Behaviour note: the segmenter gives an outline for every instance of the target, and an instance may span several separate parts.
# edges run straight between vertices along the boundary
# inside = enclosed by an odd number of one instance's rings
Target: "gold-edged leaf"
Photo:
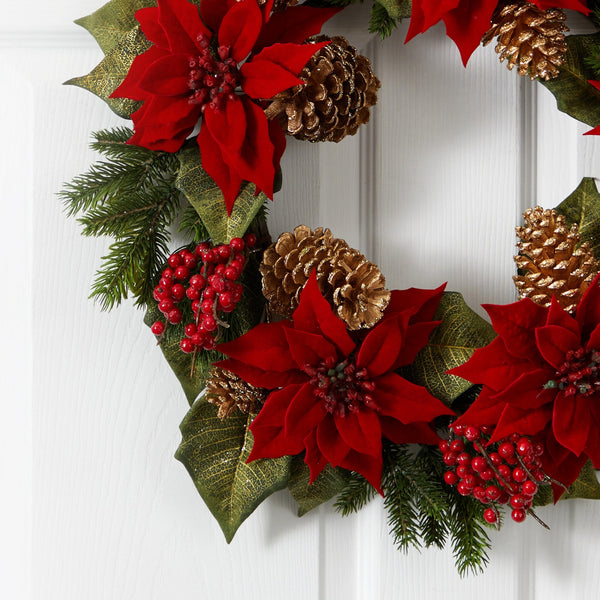
[[[413,382],[424,386],[435,396],[448,405],[474,385],[460,377],[446,374],[447,371],[464,363],[472,356],[475,350],[489,344],[496,336],[492,326],[468,307],[460,293],[452,292],[444,292],[434,318],[442,321],[432,334],[428,343],[417,356],[413,364],[403,370],[403,374]]]
[[[594,71],[584,60],[589,54],[589,48],[598,45],[600,41],[600,32],[592,35],[571,35],[566,38],[568,49],[565,62],[561,67],[557,78],[546,81],[540,81],[556,98],[558,109],[576,119],[591,126],[600,125],[600,91],[590,85],[587,81],[598,79]]]
[[[338,495],[345,487],[349,477],[349,471],[339,468],[333,468],[329,463],[317,477],[314,482],[310,485],[310,470],[301,456],[293,457],[291,468],[291,475],[288,486],[293,497],[298,505],[298,516],[302,516],[308,512]]]
[[[600,196],[596,184],[595,179],[590,177],[585,177],[574,192],[567,197],[556,209],[558,213],[564,215],[568,225],[577,224],[579,228],[582,242],[588,242],[596,259],[600,259]]]
[[[202,167],[200,153],[198,147],[194,145],[183,150],[178,155],[181,165],[176,185],[183,193],[194,208],[208,231],[213,243],[227,243],[233,238],[242,236],[267,199],[263,193],[254,196],[255,184],[246,182],[242,185],[231,214],[227,214],[225,202],[221,191],[215,182]]]
[[[238,528],[263,500],[276,491],[285,488],[289,480],[292,457],[288,456],[276,459],[260,459],[247,464],[246,461],[252,448],[253,438],[247,427],[253,417],[237,413],[224,420],[217,418],[217,407],[204,401],[198,401],[191,408],[181,425],[182,440],[175,457],[184,464],[206,504],[218,522],[229,544]]]
[[[109,51],[99,65],[87,75],[69,80],[64,84],[78,86],[88,90],[104,100],[115,113],[124,118],[129,118],[139,107],[141,103],[125,98],[108,98],[124,80],[135,57],[148,49],[150,45],[138,25],[121,37],[117,44]]]
[[[586,499],[600,499],[600,484],[595,470],[591,461],[588,461],[582,469],[578,477],[565,493],[561,496],[560,500],[564,500],[577,498]],[[543,506],[553,503],[553,495],[551,486],[547,485],[541,487],[535,496],[534,502],[535,506]]]

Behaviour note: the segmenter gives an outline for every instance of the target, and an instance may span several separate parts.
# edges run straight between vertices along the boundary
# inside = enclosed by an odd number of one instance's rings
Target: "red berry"
[[[210,249],[210,244],[207,242],[202,242],[196,246],[195,253],[199,256],[204,252]]]
[[[513,480],[519,483],[521,483],[528,479],[528,476],[524,469],[517,467],[512,472],[512,476]]]
[[[499,445],[498,450],[499,455],[506,459],[514,456],[515,449],[513,445],[509,442],[505,442]]]
[[[191,300],[198,300],[201,296],[201,290],[195,287],[190,286],[186,291],[186,296]]]
[[[240,271],[236,268],[232,266],[231,266],[226,269],[224,273],[226,278],[232,281],[234,281],[238,279],[240,274]]]
[[[465,447],[464,443],[461,439],[456,439],[451,441],[450,445],[450,449],[455,452],[459,453],[464,451]]]
[[[538,485],[534,482],[530,480],[528,480],[523,483],[521,492],[522,491],[523,495],[530,497],[534,496],[538,490]]]
[[[224,264],[219,264],[215,267],[214,274],[223,276],[222,275],[224,274],[226,267]]]
[[[153,334],[158,335],[162,335],[165,329],[165,325],[162,321],[157,321],[151,326],[151,330]]]
[[[439,449],[442,453],[442,454],[448,451],[449,449],[449,444],[448,440],[441,440],[438,445]]]
[[[506,465],[502,464],[497,467],[498,471],[504,480],[505,479],[509,483],[512,477],[512,470]]]
[[[215,340],[211,336],[207,336],[206,340],[205,340],[203,348],[206,350],[211,351],[209,350],[214,350],[217,344]]]
[[[480,486],[475,486],[472,493],[475,498],[481,502],[486,503],[490,502],[486,496],[486,491],[484,487]]]
[[[455,452],[450,451],[443,454],[443,461],[446,465],[451,466],[456,465],[457,455]]]
[[[453,423],[452,428],[453,430],[456,435],[461,436],[463,435],[465,427],[464,425],[454,424]]]
[[[177,301],[181,301],[185,296],[186,295],[186,291],[185,287],[181,284],[177,284],[173,285],[171,289],[171,295],[173,299]]]
[[[214,300],[216,296],[216,291],[211,287],[206,287],[204,290],[203,295],[203,299],[206,300]]]
[[[467,426],[464,431],[464,435],[469,441],[473,441],[477,440],[480,436],[480,431],[478,427],[472,426]]]
[[[231,267],[233,267],[237,268],[241,272],[246,262],[246,258],[242,255],[238,255],[230,264]]]
[[[487,468],[487,462],[484,457],[477,456],[472,459],[471,466],[474,471],[479,473]]]
[[[496,501],[500,504],[507,504],[510,498],[509,494],[504,490],[502,490],[500,495]]]
[[[470,466],[471,464],[472,459],[471,455],[466,452],[462,452],[464,453],[459,454],[457,458],[457,462],[461,465],[466,466]]]
[[[476,478],[472,475],[468,474],[470,475],[466,475],[463,479],[462,482],[472,490],[475,487],[476,483]]]
[[[204,344],[206,340],[206,334],[202,332],[195,332],[191,337],[193,343],[197,346],[204,346]]]
[[[228,306],[232,304],[232,296],[230,292],[223,292],[219,294],[219,303],[223,306]]]
[[[201,306],[201,311],[206,314],[211,314],[212,316],[214,304],[212,300],[208,300],[206,299],[202,301]]]
[[[239,252],[243,250],[245,246],[245,244],[242,238],[234,238],[230,241],[229,245],[232,251],[237,252]]]
[[[481,425],[480,428],[481,432],[486,435],[490,435],[494,429],[493,426],[487,425]]]
[[[502,459],[498,453],[497,452],[493,452],[488,455],[491,463],[493,464],[491,465],[497,466],[501,464],[502,463]]]
[[[462,479],[468,475],[472,474],[472,470],[467,466],[463,465],[459,465],[456,469],[456,474],[457,472],[458,477]]]
[[[197,265],[197,259],[195,255],[190,253],[185,256],[184,262],[185,266],[189,268],[190,269],[194,269]]]
[[[493,501],[498,499],[499,498],[501,494],[501,490],[495,485],[489,485],[486,489],[486,495],[489,499]]]
[[[175,269],[183,264],[183,261],[181,257],[177,254],[173,254],[168,258],[168,263],[171,268]]]
[[[189,285],[198,289],[202,289],[206,286],[207,280],[200,274],[196,274],[191,276],[189,282],[191,284]]]
[[[169,323],[173,324],[177,324],[181,322],[182,318],[182,313],[180,309],[176,308],[175,308],[168,312],[167,318]]]
[[[514,509],[511,513],[511,517],[515,522],[520,523],[524,521],[526,517],[526,513],[525,510],[521,509]]]
[[[526,499],[523,495],[519,494],[518,494],[511,496],[510,502],[510,506],[513,508],[517,509],[522,508],[524,507],[526,503]]]
[[[158,302],[159,302],[163,299],[164,299],[167,294],[168,293],[164,291],[164,289],[159,286],[158,286],[154,288],[153,295],[154,299]]]
[[[164,314],[164,313],[168,313],[170,311],[174,308],[174,304],[172,300],[167,298],[161,300],[158,305],[159,310]]]
[[[479,473],[479,476],[485,481],[490,481],[494,479],[495,475],[492,469],[487,468],[485,469]]]
[[[517,452],[522,456],[530,454],[533,454],[533,445],[530,439],[526,438],[527,437],[523,437],[518,440],[517,445]]]
[[[535,443],[537,444],[534,444],[534,452],[535,456],[541,456],[544,452],[544,448],[543,444],[539,443]]]
[[[196,332],[196,326],[194,323],[190,323],[185,326],[184,331],[186,336],[191,338],[193,334],[197,333]]]
[[[226,245],[221,245],[216,249],[218,254],[221,258],[226,259],[231,255],[231,250],[230,246]]]
[[[170,268],[167,268],[163,270],[161,277],[164,278],[169,279],[173,279],[174,275],[174,270]]]
[[[457,486],[457,490],[461,495],[466,496],[470,495],[472,488],[468,487],[465,483],[464,481],[460,481]]]
[[[208,264],[215,263],[218,261],[218,255],[215,250],[210,249],[202,253],[201,258],[203,262]]]
[[[182,351],[186,353],[190,353],[194,351],[195,347],[195,346],[192,340],[188,338],[183,338],[180,343],[180,347]]]
[[[169,290],[173,284],[173,279],[169,278],[162,277],[159,282],[159,286],[163,289],[165,290]]]
[[[444,474],[444,480],[446,484],[451,485],[455,485],[458,481],[458,477],[455,472],[451,471],[446,471]]]
[[[488,523],[493,524],[497,522],[498,520],[498,516],[495,510],[491,508],[489,508],[484,511],[484,518]]]
[[[175,271],[174,276],[176,279],[183,280],[188,279],[190,276],[190,270],[188,267],[184,266],[179,266]]]
[[[257,240],[256,236],[252,233],[247,233],[243,238],[245,243],[247,247],[251,248],[255,246]]]
[[[200,303],[199,300],[195,300],[191,303],[191,307],[194,314],[196,315],[198,311]]]
[[[217,328],[217,323],[215,318],[211,315],[206,315],[206,313],[203,317],[202,322],[203,326],[206,331],[211,332],[215,331]]]

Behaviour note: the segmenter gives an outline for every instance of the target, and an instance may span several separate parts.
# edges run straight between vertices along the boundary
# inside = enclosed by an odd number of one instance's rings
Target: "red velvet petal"
[[[544,389],[544,385],[554,376],[554,371],[550,369],[538,369],[523,373],[492,398],[496,402],[501,402],[507,404],[512,404],[522,409],[537,409],[545,404],[552,403],[556,394],[556,390],[548,390]]]
[[[341,437],[338,432],[333,419],[332,415],[327,415],[319,424],[317,428],[317,443],[320,450],[329,463],[334,467],[339,466],[350,452],[351,448]]]
[[[577,350],[581,345],[581,341],[579,336],[564,328],[552,325],[537,328],[535,334],[538,348],[540,353],[548,364],[550,364],[554,369],[558,370],[565,361],[565,355],[570,350]]]
[[[297,385],[291,385],[271,393],[257,416],[253,421],[249,428],[254,438],[253,448],[246,462],[262,458],[276,458],[287,455],[294,455],[299,453],[305,448],[302,442],[286,436],[284,430],[284,423],[285,413],[291,401],[301,387]]]
[[[170,48],[173,53],[187,53],[193,55],[197,52],[197,38],[200,33],[210,36],[210,32],[201,21],[197,7],[186,0],[158,0],[159,16],[159,23],[168,38]]]
[[[237,375],[245,381],[256,387],[272,390],[292,384],[302,384],[309,380],[306,374],[298,370],[289,370],[284,372],[265,370],[234,359],[228,359],[214,363],[215,365],[228,370]]]
[[[274,120],[269,121],[269,133],[271,141],[274,147],[273,164],[275,172],[279,171],[280,165],[280,161],[286,147],[286,136],[278,120],[274,118]]]
[[[554,435],[557,441],[562,445],[578,456],[580,456],[584,449],[590,432],[590,426],[592,422],[592,417],[589,406],[589,399],[582,397],[578,394],[574,396],[567,396],[562,392],[558,392],[555,399],[553,417],[552,422]]]
[[[600,322],[590,335],[589,339],[586,345],[586,350],[590,351],[595,350],[600,351]]]
[[[301,44],[311,36],[318,34],[326,21],[342,9],[340,8],[317,8],[306,6],[295,6],[271,15],[270,20],[265,24],[255,45],[254,52],[258,52],[266,46],[287,42]]]
[[[481,383],[498,392],[503,389],[523,373],[530,369],[529,363],[514,358],[507,352],[503,339],[498,337],[485,347],[477,349],[469,360],[458,367],[449,370],[448,374],[460,377],[472,383]]]
[[[219,145],[223,153],[227,155],[234,154],[240,154],[247,134],[247,130],[246,115],[243,103],[237,99],[231,100],[227,100],[223,109],[217,111],[208,107],[204,113],[204,120],[213,138]]]
[[[297,366],[301,369],[308,365],[316,366],[320,364],[323,360],[331,357],[337,360],[338,356],[337,348],[320,334],[314,334],[289,328],[285,328],[285,333],[289,346],[289,351]]]
[[[225,15],[219,28],[218,35],[219,44],[223,46],[230,46],[233,59],[238,63],[245,59],[252,49],[257,39],[264,21],[256,0],[241,0],[232,6]]]
[[[168,56],[169,53],[156,47],[152,46],[149,50],[135,57],[129,70],[123,82],[111,93],[110,98],[129,98],[135,100],[147,100],[148,94],[139,88],[138,84],[145,71],[156,61],[163,57]]]
[[[430,421],[441,415],[454,415],[453,411],[444,405],[441,401],[434,397],[423,387],[412,383],[394,373],[390,373],[376,379],[376,386],[372,396],[379,407],[381,414],[392,417],[405,424],[416,422]]]
[[[417,323],[408,326],[404,335],[404,344],[391,370],[395,370],[400,367],[413,363],[417,355],[423,348],[427,344],[432,332],[436,329],[441,322],[439,321],[433,321],[429,322]]]
[[[135,14],[135,18],[140,24],[141,29],[147,39],[159,48],[166,50],[170,50],[168,39],[158,20],[159,16],[159,11],[157,7],[148,7],[137,10]]]
[[[588,438],[585,445],[584,452],[593,461],[594,468],[599,469],[600,467],[600,406],[597,405],[600,398],[596,398],[594,403],[589,405],[592,418],[589,431]]]
[[[505,403],[497,400],[496,395],[488,387],[484,386],[480,394],[463,415],[456,420],[456,424],[469,425],[496,425],[505,407]]]
[[[337,346],[343,356],[349,356],[355,348],[355,344],[347,332],[345,324],[334,314],[329,304],[322,296],[318,286],[314,270],[301,292],[299,305],[293,314],[294,329],[324,335],[328,340]]]
[[[580,2],[577,0],[531,0],[533,4],[544,10],[552,8],[559,8],[581,12],[585,14],[589,14],[590,10],[585,4],[585,2]]]
[[[219,187],[223,195],[228,216],[232,212],[235,201],[236,200],[242,183],[242,179],[236,170],[229,165],[218,144],[212,136],[208,127],[203,123],[197,139],[199,145],[203,168],[211,177]]]
[[[327,41],[318,43],[310,44],[279,43],[266,47],[252,59],[252,64],[256,61],[272,63],[281,67],[295,77],[299,74],[311,57],[321,49],[329,44]]]
[[[458,6],[460,0],[413,0],[412,4],[410,25],[405,43],[409,41],[418,34],[422,33],[440,21],[445,14]]]
[[[152,127],[154,126],[139,126],[134,129],[134,134],[127,142],[128,144],[141,146],[154,151],[175,152],[179,150],[193,129],[189,129],[175,133],[171,130],[167,131],[167,128],[160,126]]]
[[[203,21],[213,32],[217,32],[224,17],[227,12],[238,0],[202,0],[200,4],[200,13]]]
[[[552,417],[552,405],[546,405],[536,410],[524,410],[510,405],[506,405],[499,419],[493,434],[490,439],[490,443],[496,442],[515,433],[523,435],[535,435],[544,429]]]
[[[188,85],[189,73],[189,65],[187,55],[181,54],[170,54],[153,62],[146,70],[139,81],[138,86],[146,92],[162,96],[174,96],[188,94],[190,90]],[[186,103],[189,103],[186,97]]]
[[[382,434],[379,419],[374,411],[367,409],[361,410],[357,413],[348,413],[345,417],[334,413],[334,421],[339,434],[348,446],[362,454],[367,454],[373,456],[381,456],[382,450],[381,438]]]
[[[440,438],[429,423],[423,422],[417,422],[405,425],[396,420],[389,417],[380,417],[383,436],[396,444],[408,444],[410,443],[435,445],[439,443]]]
[[[243,77],[242,84],[242,88],[245,93],[252,98],[257,99],[270,99],[276,94],[282,91],[297,85],[304,85],[305,82],[289,72],[289,71],[278,65],[269,61],[255,59],[244,64],[241,69],[241,73]]]
[[[323,455],[318,447],[317,440],[316,430],[313,430],[306,438],[304,442],[306,450],[304,461],[309,467],[310,471],[310,478],[309,483],[312,484],[328,463],[326,458]]]
[[[380,495],[384,496],[381,485],[381,479],[383,463],[382,456],[374,457],[351,450],[345,459],[341,461],[339,466],[346,469],[360,473],[377,491]]]
[[[551,305],[549,308],[547,318],[545,325],[556,325],[570,331],[579,338],[580,336],[580,329],[577,321],[566,311],[562,308],[554,296],[551,298]]]
[[[285,331],[288,326],[285,321],[273,323],[263,323],[256,326],[245,334],[230,342],[218,345],[216,350],[232,358],[267,371],[285,372],[298,369],[290,353]]]
[[[434,317],[436,311],[446,286],[445,283],[436,289],[427,289],[411,288],[404,290],[392,290],[390,301],[384,314],[384,318],[388,317],[407,310],[410,311],[411,317],[410,324],[422,321],[431,321]]]
[[[359,350],[357,358],[357,366],[366,368],[371,377],[376,377],[390,371],[402,350],[404,334],[408,321],[408,313],[403,313],[397,317],[385,319],[379,323],[368,333]]]
[[[537,347],[534,333],[536,328],[545,325],[548,309],[541,306],[527,298],[515,303],[506,305],[483,305],[484,309],[488,312],[494,329],[505,342],[506,350],[514,357],[530,361],[541,360]]]
[[[287,437],[302,442],[318,425],[328,414],[325,409],[321,400],[314,395],[314,387],[309,383],[307,383],[300,388],[292,399],[287,410],[285,417],[285,433]]]
[[[598,275],[590,285],[579,304],[576,313],[576,319],[580,326],[583,340],[587,339],[595,328],[600,324],[600,275]]]

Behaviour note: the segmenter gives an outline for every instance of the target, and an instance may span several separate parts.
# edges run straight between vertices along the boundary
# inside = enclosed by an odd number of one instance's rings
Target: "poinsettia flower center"
[[[584,396],[589,396],[600,392],[600,352],[596,350],[586,351],[583,347],[576,350],[570,350],[565,357],[565,361],[557,371],[555,378],[548,381],[544,386],[547,389],[557,389],[563,392],[567,396],[573,396],[577,394]]]
[[[372,409],[379,409],[371,394],[376,387],[375,383],[369,376],[366,368],[358,368],[353,358],[348,358],[341,362],[337,362],[333,357],[329,357],[316,366],[306,364],[303,370],[309,375],[315,396],[321,399],[326,412],[344,417],[350,412],[355,414],[362,405]]]
[[[219,113],[227,99],[234,99],[236,88],[240,85],[239,72],[236,61],[231,57],[231,46],[225,45],[219,46],[214,52],[211,46],[211,38],[202,32],[197,39],[200,50],[199,56],[191,56],[188,62],[190,70],[188,83],[191,93],[189,100],[191,104],[200,105],[203,113],[207,106]]]

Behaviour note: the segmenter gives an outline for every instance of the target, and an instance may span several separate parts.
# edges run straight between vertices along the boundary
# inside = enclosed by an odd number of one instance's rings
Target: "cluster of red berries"
[[[208,241],[197,245],[194,250],[184,249],[169,256],[167,267],[163,270],[159,283],[154,290],[154,297],[166,321],[156,321],[150,329],[157,336],[163,335],[168,324],[177,325],[181,323],[184,317],[183,303],[190,302],[193,320],[184,326],[185,335],[180,343],[181,350],[187,354],[200,350],[213,350],[217,343],[221,326],[227,326],[220,317],[221,313],[231,313],[242,297],[243,286],[237,282],[241,275],[246,261],[246,250],[255,246],[257,237],[251,233],[241,238],[234,238],[227,244],[212,246]]]
[[[521,522],[525,520],[527,513],[531,511],[532,502],[540,484],[547,478],[542,470],[540,458],[544,451],[543,444],[533,442],[529,437],[514,434],[494,444],[488,444],[493,427],[481,426],[452,425],[450,429],[450,439],[440,442],[439,447],[443,455],[443,461],[448,468],[444,475],[444,481],[449,485],[456,485],[458,492],[465,497],[471,495],[484,504],[491,505],[484,512],[485,521],[494,524],[499,520],[498,505],[509,505],[512,509],[511,516],[514,521]]]

